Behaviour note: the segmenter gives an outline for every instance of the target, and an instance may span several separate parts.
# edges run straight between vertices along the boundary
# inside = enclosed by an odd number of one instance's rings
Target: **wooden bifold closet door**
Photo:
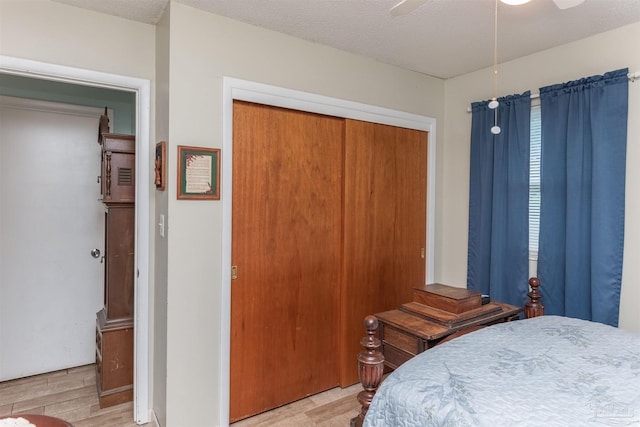
[[[235,101],[233,123],[233,199],[232,262],[237,268],[237,277],[231,284],[231,333],[230,420],[235,421],[339,385],[345,386],[357,382],[356,358],[364,315],[396,306],[410,299],[412,286],[424,283],[424,261],[421,252],[426,240],[426,133],[380,125],[244,102]]]

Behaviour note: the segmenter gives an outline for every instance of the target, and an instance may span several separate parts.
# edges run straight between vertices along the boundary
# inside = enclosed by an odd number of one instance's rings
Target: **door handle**
[[[99,249],[95,248],[90,251],[90,255],[94,258],[96,258],[96,259],[100,257],[101,251]]]

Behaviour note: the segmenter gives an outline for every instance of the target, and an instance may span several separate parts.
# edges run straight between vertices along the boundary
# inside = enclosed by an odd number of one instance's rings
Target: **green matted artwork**
[[[220,200],[220,149],[216,149],[186,146],[178,146],[178,184],[177,199],[216,200]]]

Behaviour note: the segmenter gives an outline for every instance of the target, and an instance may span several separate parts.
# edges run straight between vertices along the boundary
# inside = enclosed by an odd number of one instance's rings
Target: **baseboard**
[[[143,425],[150,427],[161,427],[158,419],[153,409],[150,409],[150,415],[149,419],[150,419],[149,423]]]

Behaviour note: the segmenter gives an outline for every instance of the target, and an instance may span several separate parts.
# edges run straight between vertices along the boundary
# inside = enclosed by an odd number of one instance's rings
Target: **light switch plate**
[[[159,219],[158,228],[159,226],[159,232],[160,236],[164,238],[165,236],[165,218],[164,214],[160,214]]]

